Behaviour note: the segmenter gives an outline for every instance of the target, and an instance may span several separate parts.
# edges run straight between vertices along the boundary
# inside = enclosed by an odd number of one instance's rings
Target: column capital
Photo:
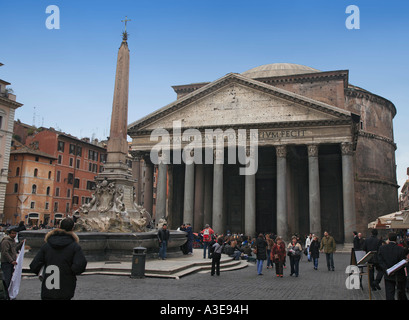
[[[341,144],[341,154],[344,155],[353,155],[354,152],[353,147],[353,143],[349,142],[344,142],[342,143]]]
[[[150,153],[148,152],[143,152],[141,156],[144,161],[146,165],[151,165],[153,164],[150,157]]]
[[[276,146],[276,156],[279,158],[285,158],[287,155],[287,146],[285,145],[278,145],[280,146]]]
[[[132,160],[135,161],[140,161],[143,157],[145,152],[137,150],[134,150],[130,151],[130,153],[131,157],[132,155]]]
[[[318,157],[319,147],[317,144],[313,144],[311,145],[307,145],[308,155],[308,157]]]

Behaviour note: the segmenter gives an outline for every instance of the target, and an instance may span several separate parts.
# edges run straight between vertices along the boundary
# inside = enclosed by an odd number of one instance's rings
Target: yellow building
[[[17,224],[21,221],[29,225],[38,225],[42,223],[46,224],[53,223],[55,218],[52,209],[52,199],[54,187],[55,162],[56,158],[44,152],[21,145],[14,141],[14,145],[10,153],[10,157],[9,174],[8,178],[9,182],[7,186],[3,223]]]

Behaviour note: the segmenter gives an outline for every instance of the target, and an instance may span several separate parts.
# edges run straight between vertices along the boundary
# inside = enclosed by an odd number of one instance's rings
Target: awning
[[[376,220],[369,223],[368,226],[369,229],[409,229],[409,210],[401,210],[403,211],[399,211],[382,216],[378,217]]]

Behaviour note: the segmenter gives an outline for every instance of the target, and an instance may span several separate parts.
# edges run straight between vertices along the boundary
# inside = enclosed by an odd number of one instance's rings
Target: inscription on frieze
[[[283,130],[253,130],[251,133],[248,129],[246,133],[248,140],[252,134],[254,136],[251,138],[258,138],[258,141],[274,140],[285,139],[294,139],[307,137],[311,136],[311,133],[305,129],[285,129]],[[214,130],[209,130],[209,132],[201,133],[195,136],[191,135],[185,137],[176,135],[169,136],[169,140],[171,143],[190,142],[194,140],[204,142],[209,141],[213,141],[214,137],[219,134],[212,131]],[[231,129],[221,133],[225,141],[231,139],[235,140],[236,138],[241,136],[241,133]]]
[[[258,135],[258,139],[261,140],[270,140],[286,138],[299,138],[306,137],[307,135],[307,130],[303,129],[297,129],[293,130],[272,130],[260,131],[259,129]]]

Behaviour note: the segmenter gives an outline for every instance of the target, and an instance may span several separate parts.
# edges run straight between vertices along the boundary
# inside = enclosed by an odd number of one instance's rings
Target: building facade
[[[92,193],[95,187],[95,176],[102,171],[106,158],[106,148],[97,144],[91,143],[89,139],[79,139],[73,136],[52,129],[40,128],[31,135],[27,136],[26,143],[29,147],[46,153],[56,158],[55,165],[55,173],[52,206],[52,211],[60,216],[72,215],[82,204],[88,203],[91,199]]]
[[[409,178],[405,181],[405,182],[401,189],[399,197],[399,210],[409,210]],[[409,168],[407,168],[407,175],[409,176]]]
[[[276,233],[288,239],[292,233],[307,234],[311,232],[320,236],[327,230],[339,243],[352,241],[352,231],[366,232],[368,222],[381,215],[396,211],[398,204],[395,158],[396,146],[393,139],[393,119],[396,113],[395,106],[388,100],[348,83],[348,70],[328,71],[324,72],[302,65],[279,63],[256,67],[240,74],[231,73],[213,82],[174,86],[178,100],[128,125],[128,133],[132,138],[133,156],[144,159],[143,182],[138,186],[144,189],[144,206],[153,194],[151,181],[155,164],[158,168],[156,195],[156,217],[165,216],[174,228],[185,222],[192,222],[196,232],[209,223],[218,234],[229,231],[253,235],[262,232]],[[243,172],[252,162],[256,164],[256,171]]]
[[[11,84],[0,79],[0,219],[4,218],[4,206],[6,189],[8,182],[8,175],[10,154],[10,150],[13,132],[13,128],[15,112],[16,109],[23,105],[20,103],[16,102],[16,97],[7,86]],[[0,67],[3,65],[1,62]]]
[[[32,149],[19,143],[14,141],[10,157],[10,166],[6,196],[3,224],[4,223],[15,225],[22,221],[26,224],[32,226],[37,226],[41,224],[49,224],[54,225],[56,218],[52,210],[56,158],[44,152]]]

